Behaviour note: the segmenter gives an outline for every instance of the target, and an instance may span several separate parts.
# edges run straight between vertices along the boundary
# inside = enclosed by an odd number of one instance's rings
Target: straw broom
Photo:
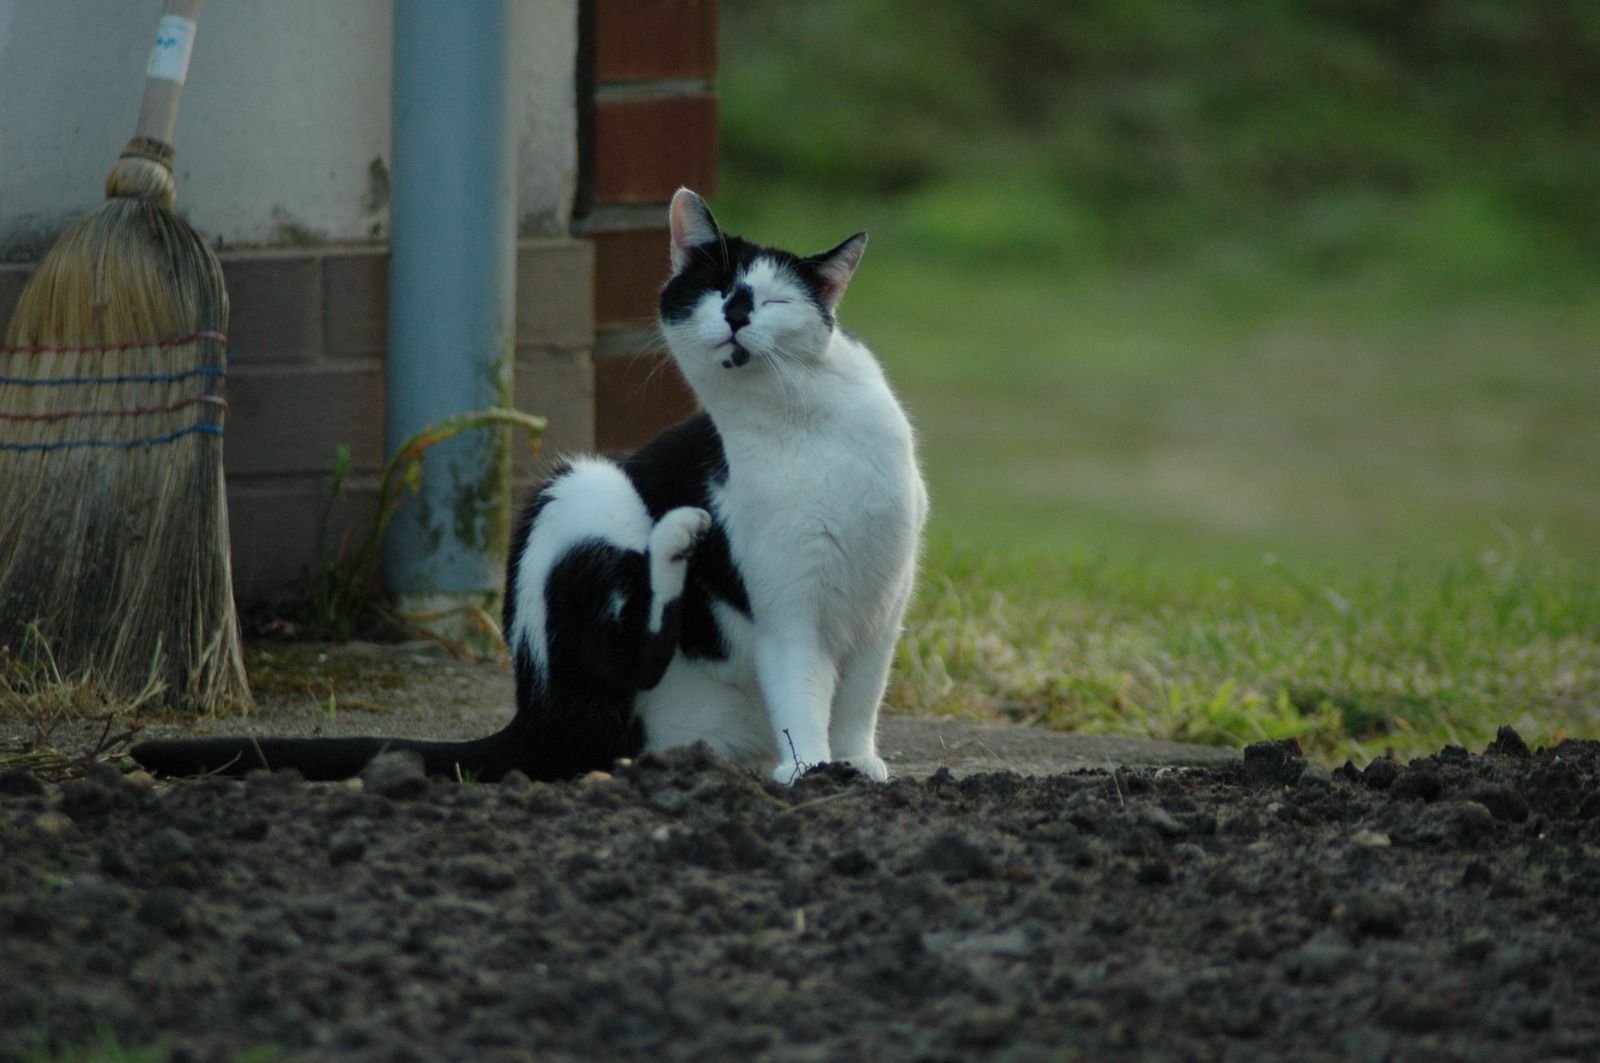
[[[173,213],[172,136],[201,0],[168,0],[150,59],[137,131],[106,180],[106,202],[67,229],[22,291],[0,354],[0,644],[16,648],[30,638],[44,638],[61,673],[117,697],[149,692],[155,679],[169,704],[211,713],[250,705],[232,589],[222,458],[228,301],[218,260],[195,231]]]

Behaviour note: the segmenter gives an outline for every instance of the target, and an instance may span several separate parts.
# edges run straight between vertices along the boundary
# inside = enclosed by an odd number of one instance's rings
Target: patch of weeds
[[[1260,739],[1298,738],[1310,754],[1328,761],[1426,753],[1446,744],[1482,746],[1504,722],[1539,740],[1600,734],[1600,576],[1534,546],[1442,566],[1393,566],[1387,572],[1332,577],[1296,572],[1273,559],[1255,571],[1177,575],[1090,559],[1042,560],[930,550],[921,595],[908,618],[888,701],[924,713],[976,719],[997,719],[1083,732],[1110,732],[1238,747]]]
[[[1295,713],[1303,717],[1329,717],[1339,733],[1361,743],[1381,742],[1395,735],[1438,726],[1441,722],[1439,702],[1420,695],[1363,690],[1329,690],[1291,685],[1283,689],[1282,696]]]
[[[330,549],[330,526],[335,505],[340,501],[352,469],[348,445],[337,445],[333,470],[317,530],[317,561],[314,569],[306,573],[299,611],[305,635],[347,641],[359,630],[405,628],[404,621],[383,605],[377,581],[383,536],[408,492],[417,493],[421,484],[423,455],[434,446],[473,429],[503,426],[526,429],[535,448],[546,423],[544,418],[510,409],[494,408],[450,417],[409,437],[387,461],[379,479],[377,516],[361,541],[352,548],[353,531],[347,527]]]
[[[354,692],[389,691],[405,688],[407,677],[398,664],[384,657],[338,651],[334,648],[312,644],[294,646],[281,650],[250,649],[246,655],[246,665],[253,690],[260,694],[287,695],[312,699],[332,717],[342,710],[381,713],[386,711],[383,705]]]
[[[70,716],[92,715],[105,708],[105,699],[89,684],[64,677],[58,667],[51,647],[36,625],[27,625],[17,647],[0,646],[0,714],[22,717],[39,722]]]
[[[363,687],[384,690],[399,689],[406,684],[406,676],[399,666],[382,658],[328,651],[315,645],[305,645],[282,651],[253,650],[246,656],[253,688],[272,693],[301,693],[322,697],[339,687]]]
[[[143,689],[130,700],[111,699],[104,693],[105,687],[89,678],[63,677],[48,641],[35,625],[28,625],[16,646],[0,646],[0,717],[23,722],[23,734],[0,743],[0,770],[19,768],[52,780],[80,776],[94,763],[116,759],[138,731],[137,724],[128,724],[141,712],[156,706],[163,688],[153,669]],[[71,756],[58,750],[52,736],[70,721],[94,721],[100,725],[99,735],[86,753]]]

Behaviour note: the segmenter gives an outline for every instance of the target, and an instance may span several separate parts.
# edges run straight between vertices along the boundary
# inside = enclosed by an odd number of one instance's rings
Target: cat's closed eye
[[[770,298],[762,300],[760,306],[781,305],[789,305],[793,300],[782,298]]]

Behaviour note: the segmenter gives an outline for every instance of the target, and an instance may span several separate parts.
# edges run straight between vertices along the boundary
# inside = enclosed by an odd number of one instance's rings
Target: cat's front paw
[[[687,561],[695,546],[711,527],[712,518],[706,510],[694,507],[680,507],[667,512],[655,526],[650,536],[650,552],[652,557],[673,563],[682,563]]]
[[[844,757],[841,759],[875,782],[886,782],[889,775],[887,765],[882,758],[872,754]]]
[[[877,782],[886,782],[889,774],[886,763],[877,755],[866,755],[838,758],[838,762],[847,764],[871,780]],[[783,786],[791,786],[816,765],[793,761],[783,761],[772,772],[772,780]]]
[[[774,782],[781,786],[787,787],[795,784],[811,766],[793,761],[781,762],[772,770],[771,777]]]

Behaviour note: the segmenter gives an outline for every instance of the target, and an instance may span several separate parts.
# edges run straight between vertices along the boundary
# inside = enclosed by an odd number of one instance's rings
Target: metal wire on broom
[[[249,702],[235,658],[238,653],[226,556],[219,564],[213,555],[228,548],[220,453],[227,403],[219,393],[226,378],[226,337],[218,330],[204,329],[164,338],[110,342],[13,343],[0,348],[0,618],[11,626],[37,624],[75,675],[117,691],[154,672],[173,703],[205,711]],[[196,610],[195,601],[221,603]]]
[[[0,409],[0,422],[18,426],[42,426],[64,422],[103,422],[178,414],[190,407],[211,408],[225,413],[228,404],[220,395],[202,392],[155,405],[44,409],[20,412]],[[113,438],[97,435],[51,439],[24,439],[0,438],[0,450],[38,452],[84,448],[130,449],[172,442],[192,433],[225,434],[221,423],[205,419],[158,434]],[[150,384],[179,384],[199,378],[224,378],[227,372],[222,366],[204,365],[175,373],[49,376],[0,374],[0,387],[41,387],[72,388]],[[206,340],[225,346],[227,338],[218,332],[206,331],[170,339],[93,345],[38,345],[0,346],[0,355],[13,356],[52,354],[94,355],[147,350],[161,351]],[[26,434],[19,428],[14,434],[20,438]]]

